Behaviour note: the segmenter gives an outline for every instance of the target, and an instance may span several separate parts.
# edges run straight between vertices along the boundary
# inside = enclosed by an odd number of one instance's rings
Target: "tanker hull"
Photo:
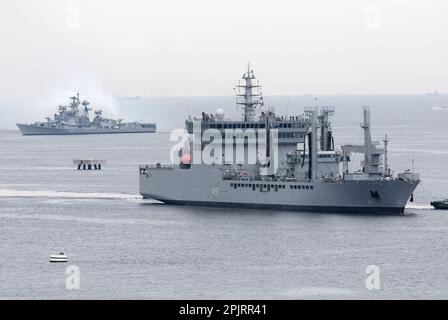
[[[143,197],[157,200],[166,204],[220,207],[246,208],[316,212],[324,212],[384,214],[402,214],[408,200],[420,181],[390,180],[370,180],[331,182],[298,182],[223,180],[221,170],[212,166],[199,165],[186,169],[182,169],[177,166],[169,168],[140,168],[140,193]]]

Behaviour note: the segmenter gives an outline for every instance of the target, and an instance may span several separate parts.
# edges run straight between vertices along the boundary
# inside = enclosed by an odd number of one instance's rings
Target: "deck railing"
[[[139,168],[142,169],[174,169],[175,167],[175,165],[169,164],[164,164],[156,163],[158,164],[154,164],[140,165]]]

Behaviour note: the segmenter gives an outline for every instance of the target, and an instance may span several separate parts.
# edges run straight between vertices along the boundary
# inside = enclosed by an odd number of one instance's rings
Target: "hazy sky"
[[[63,1],[59,0],[0,0],[0,37],[1,41],[0,70],[0,97],[15,97],[48,95],[57,90],[74,90],[97,86],[108,94],[116,96],[160,96],[231,95],[233,86],[241,75],[248,61],[253,65],[267,95],[316,93],[324,94],[395,93],[424,93],[436,90],[448,93],[448,18],[448,1],[440,0],[369,0],[308,1],[188,0],[163,1],[139,0],[114,1],[108,0]]]

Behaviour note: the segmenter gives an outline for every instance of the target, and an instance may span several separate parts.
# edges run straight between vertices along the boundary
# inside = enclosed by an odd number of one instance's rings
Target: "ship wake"
[[[0,189],[0,198],[40,198],[63,199],[91,199],[114,200],[141,200],[142,198],[139,194],[116,193],[110,193],[88,192],[69,192],[46,190],[27,190],[5,189]]]
[[[431,205],[427,204],[414,204],[408,203],[405,208],[405,209],[422,210],[427,210],[434,209]]]

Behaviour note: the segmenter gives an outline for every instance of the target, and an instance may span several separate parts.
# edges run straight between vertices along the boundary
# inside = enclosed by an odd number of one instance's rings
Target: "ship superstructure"
[[[37,122],[33,124],[16,124],[24,135],[63,135],[86,134],[126,133],[155,132],[157,127],[155,123],[125,122],[121,119],[116,120],[104,117],[102,109],[94,110],[94,116],[92,120],[90,118],[90,112],[93,109],[89,107],[90,103],[86,100],[80,100],[78,92],[77,95],[70,97],[71,101],[69,105],[59,105],[57,113],[51,118],[46,116],[46,122]]]
[[[203,113],[201,118],[189,118],[186,122],[187,139],[185,145],[173,151],[178,156],[171,165],[153,164],[140,166],[140,192],[144,198],[151,198],[170,204],[182,204],[262,208],[314,211],[393,213],[402,213],[409,198],[420,181],[418,174],[407,171],[394,176],[387,165],[387,149],[388,137],[384,139],[384,149],[371,139],[370,124],[370,112],[368,108],[363,109],[364,120],[361,125],[364,135],[363,145],[347,144],[336,149],[330,120],[335,111],[334,107],[306,108],[303,114],[291,116],[277,115],[272,108],[265,108],[259,83],[254,83],[255,77],[253,71],[249,68],[242,78],[245,83],[238,85],[237,102],[242,107],[243,113],[240,120],[225,119],[223,110],[218,110],[214,115]],[[365,155],[359,171],[350,171],[351,156],[354,152]]]

